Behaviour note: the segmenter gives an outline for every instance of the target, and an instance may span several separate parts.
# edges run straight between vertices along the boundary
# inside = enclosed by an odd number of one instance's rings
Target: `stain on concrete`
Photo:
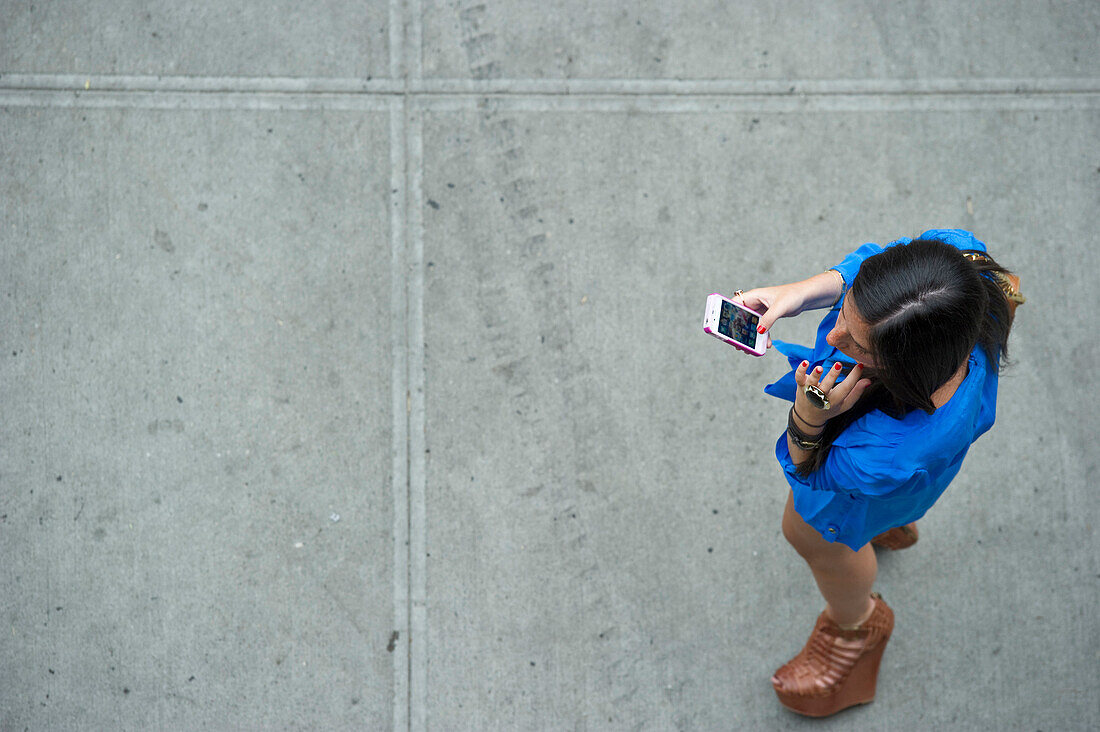
[[[168,253],[174,253],[175,247],[168,233],[156,228],[154,237],[156,245]]]
[[[150,435],[155,435],[162,431],[173,431],[178,434],[184,432],[184,422],[179,419],[170,420],[168,419],[150,421],[147,429]]]

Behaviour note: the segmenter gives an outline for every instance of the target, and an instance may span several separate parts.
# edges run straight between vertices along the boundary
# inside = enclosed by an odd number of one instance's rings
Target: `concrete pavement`
[[[1086,730],[1100,725],[1096,447],[1100,425],[1086,384],[1098,354],[1100,182],[1100,8],[1094,3],[969,2],[511,3],[34,3],[0,0],[0,552],[0,729],[685,730],[851,728]],[[923,521],[915,548],[881,556],[878,587],[898,616],[873,704],[815,722],[781,709],[767,679],[803,645],[823,604],[807,568],[779,533],[786,487],[772,453],[787,410],[761,390],[786,367],[780,356],[745,357],[700,331],[706,294],[801,279],[828,267],[864,241],[884,242],[935,227],[969,228],[1021,277],[1029,302],[1018,313],[994,429],[975,444],[957,480]],[[811,313],[775,326],[776,337],[806,343],[818,319]]]

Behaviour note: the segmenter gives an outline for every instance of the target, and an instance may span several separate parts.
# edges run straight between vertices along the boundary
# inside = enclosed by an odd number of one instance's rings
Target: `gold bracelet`
[[[840,279],[842,285],[840,294],[830,307],[835,306],[845,295],[848,289],[848,284],[841,272],[834,267],[831,267],[825,270],[827,272],[831,271],[836,273]]]

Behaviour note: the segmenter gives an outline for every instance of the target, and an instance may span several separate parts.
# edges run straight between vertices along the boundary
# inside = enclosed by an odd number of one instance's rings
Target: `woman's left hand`
[[[839,416],[857,403],[868,386],[872,383],[870,379],[862,378],[863,368],[861,364],[857,364],[840,385],[835,386],[842,369],[838,363],[825,374],[820,366],[807,374],[808,362],[804,360],[794,374],[799,388],[796,392],[795,407],[796,413],[803,422],[814,425],[822,425],[828,420]],[[816,407],[808,398],[804,388],[807,384],[815,386],[825,393],[829,406],[827,410]]]

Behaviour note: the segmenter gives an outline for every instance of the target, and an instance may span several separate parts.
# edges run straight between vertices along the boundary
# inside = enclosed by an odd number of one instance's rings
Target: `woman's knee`
[[[797,550],[799,546],[799,537],[797,527],[792,517],[793,511],[789,501],[782,517],[781,527],[784,538]]]
[[[808,561],[814,556],[813,541],[816,531],[801,518],[793,507],[793,494],[788,496],[782,520],[782,532],[787,541],[802,557]],[[816,536],[819,540],[823,541],[820,536]]]

